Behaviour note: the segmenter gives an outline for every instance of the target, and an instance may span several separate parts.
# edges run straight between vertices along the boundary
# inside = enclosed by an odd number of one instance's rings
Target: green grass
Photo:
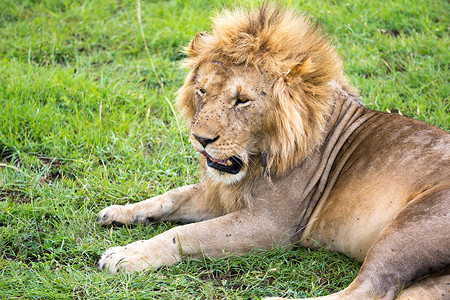
[[[135,202],[196,181],[196,156],[188,143],[186,127],[178,125],[169,103],[173,103],[174,93],[181,85],[186,72],[178,69],[183,55],[180,50],[196,32],[208,30],[210,13],[233,2],[229,1],[141,1],[142,28],[150,55],[146,51],[137,14],[137,1],[111,0],[62,1],[2,0],[0,8],[0,298],[129,298],[206,299],[229,298],[253,299],[273,295],[292,297],[304,297],[332,293],[348,285],[358,273],[359,265],[341,254],[304,249],[249,253],[243,257],[188,261],[153,272],[113,275],[99,272],[94,266],[102,252],[112,245],[123,245],[138,239],[149,238],[176,225],[168,223],[128,228],[103,228],[95,224],[96,212],[109,205]],[[449,2],[434,0],[371,1],[327,1],[283,1],[291,5],[310,12],[318,19],[344,58],[345,69],[350,79],[361,91],[363,102],[372,108],[395,112],[429,122],[446,130],[450,130],[449,71]]]

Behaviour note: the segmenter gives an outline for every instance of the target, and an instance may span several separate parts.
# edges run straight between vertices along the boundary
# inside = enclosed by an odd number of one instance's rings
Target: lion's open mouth
[[[201,150],[193,146],[193,148],[204,156],[207,160],[207,165],[210,167],[220,171],[232,174],[238,174],[241,169],[243,165],[243,163],[242,159],[237,156],[233,156],[226,159],[218,159],[214,158],[208,154],[205,150]]]
[[[238,174],[243,164],[243,162],[240,158],[236,156],[233,156],[229,158],[224,160],[220,160],[214,159],[214,162],[210,157],[206,157],[207,159],[207,165],[210,167],[220,171],[225,172],[232,174]]]

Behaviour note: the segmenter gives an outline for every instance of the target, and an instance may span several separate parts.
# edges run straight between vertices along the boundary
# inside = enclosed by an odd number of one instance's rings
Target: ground
[[[181,86],[186,71],[177,69],[184,56],[180,51],[195,33],[209,29],[211,13],[234,1],[118,1],[114,0],[80,1],[24,1],[4,0],[0,5],[0,298],[36,297],[61,298],[138,298],[209,299],[230,298],[253,299],[269,296],[301,297],[327,294],[341,289],[350,283],[358,272],[359,265],[341,254],[300,248],[293,251],[287,249],[251,253],[245,256],[210,260],[191,260],[153,272],[113,275],[100,272],[94,266],[102,252],[112,245],[124,245],[139,239],[149,238],[176,225],[167,223],[127,228],[103,228],[95,224],[96,213],[108,205],[135,202],[197,180],[196,153],[189,145],[186,127],[175,115],[172,106],[175,91]],[[371,108],[405,115],[431,123],[448,131],[450,127],[449,74],[449,3],[445,1],[412,0],[366,3],[354,1],[304,1],[294,6],[312,13],[330,36],[342,57],[351,82],[361,90],[362,101]]]

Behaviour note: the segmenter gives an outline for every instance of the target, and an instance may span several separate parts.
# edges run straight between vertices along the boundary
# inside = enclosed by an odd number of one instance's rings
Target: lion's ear
[[[200,49],[206,44],[206,40],[212,35],[210,33],[205,31],[206,32],[201,32],[195,35],[195,36],[191,41],[187,47],[185,49],[186,54],[190,56],[191,57],[196,57],[200,53]]]
[[[294,81],[300,77],[307,74],[314,72],[315,69],[312,60],[309,55],[306,55],[301,61],[300,63],[297,63],[292,66],[287,72],[284,77],[286,83],[289,83]]]

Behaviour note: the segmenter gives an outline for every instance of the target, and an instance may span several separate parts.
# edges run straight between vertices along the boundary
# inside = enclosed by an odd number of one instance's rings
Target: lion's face
[[[277,176],[284,174],[299,164],[320,145],[327,120],[333,106],[331,87],[335,81],[341,86],[346,86],[340,61],[334,50],[306,16],[299,17],[287,12],[281,12],[270,6],[250,14],[240,11],[227,13],[213,20],[212,33],[202,32],[196,35],[185,49],[187,57],[183,65],[190,70],[183,86],[178,93],[176,102],[183,115],[191,124],[191,141],[196,150],[205,157],[206,172],[212,179],[228,184],[240,182],[247,174]]]
[[[204,62],[198,69],[195,83],[193,88],[195,113],[191,125],[190,139],[194,148],[206,158],[207,165],[206,170],[207,174],[216,180],[229,184],[241,181],[245,176],[252,162],[251,157],[261,152],[261,140],[264,117],[265,104],[267,93],[263,86],[264,78],[252,67],[226,65],[225,63],[218,61]]]

